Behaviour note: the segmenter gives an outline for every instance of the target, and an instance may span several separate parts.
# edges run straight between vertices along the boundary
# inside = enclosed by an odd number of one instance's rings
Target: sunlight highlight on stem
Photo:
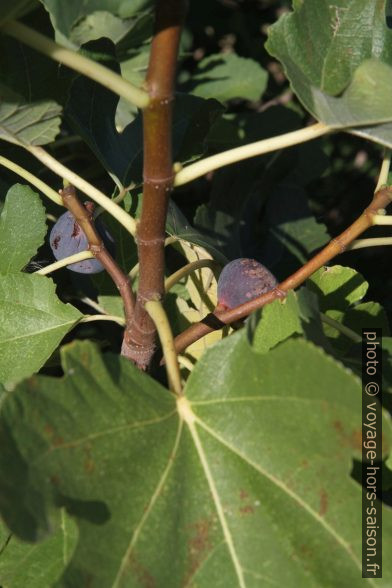
[[[217,268],[220,264],[214,260],[208,259],[201,259],[190,263],[184,266],[170,276],[165,280],[165,291],[167,292],[179,281],[184,277],[197,270],[205,267],[213,269]]]
[[[373,224],[376,225],[392,225],[392,215],[386,215],[388,216],[380,215],[374,215],[373,220]]]
[[[74,186],[93,200],[113,216],[133,237],[136,232],[136,221],[128,213],[112,200],[99,190],[80,176],[62,164],[41,147],[37,146],[20,144],[29,152],[46,166],[46,167],[59,176],[66,179]]]
[[[181,366],[182,366],[190,372],[193,370],[194,366],[194,365],[189,358],[183,355],[179,355],[178,357],[178,361]]]
[[[381,187],[382,186],[387,184],[390,167],[391,161],[391,155],[392,151],[390,149],[386,148],[384,152],[384,155],[377,184],[376,189],[375,187],[375,192],[377,192]]]
[[[10,170],[17,174],[33,185],[42,193],[58,205],[63,206],[61,198],[57,192],[45,183],[24,168],[10,160],[0,155],[0,164]]]
[[[360,239],[356,240],[345,249],[347,250],[351,250],[363,248],[367,247],[380,246],[388,246],[392,245],[392,237],[379,237],[381,238],[376,238]]]
[[[111,321],[115,322],[121,326],[125,326],[126,322],[124,318],[114,315],[98,314],[96,315],[89,315],[84,317],[80,320],[78,324],[83,323],[85,323],[97,321]]]
[[[157,300],[150,300],[145,304],[145,308],[155,325],[160,339],[165,360],[165,365],[171,390],[180,397],[182,394],[182,390],[180,370],[176,352],[175,349],[173,336],[168,318],[161,302]]]
[[[149,98],[148,93],[127,81],[115,72],[75,51],[70,50],[63,47],[49,38],[25,25],[20,22],[10,20],[1,27],[1,31],[24,43],[54,60],[67,66],[74,70],[79,72],[102,85],[118,95],[122,97],[139,108],[145,108],[149,103]]]
[[[239,147],[211,156],[189,165],[177,172],[175,176],[174,183],[175,187],[183,185],[207,173],[233,163],[246,159],[305,142],[329,133],[335,130],[321,122],[314,125],[298,130],[252,143]],[[178,165],[173,168],[178,170]]]
[[[57,261],[45,267],[38,270],[34,273],[41,275],[46,275],[73,263],[79,262],[88,259],[95,257],[91,252],[86,250],[72,255]]]

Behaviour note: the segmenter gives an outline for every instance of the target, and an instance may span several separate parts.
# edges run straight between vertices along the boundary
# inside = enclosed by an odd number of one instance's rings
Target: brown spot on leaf
[[[358,451],[361,451],[362,445],[362,433],[361,429],[358,429],[349,433],[344,428],[341,421],[337,420],[332,423],[335,430],[338,434],[340,438],[340,442],[343,446],[350,447]]]
[[[84,463],[84,469],[87,474],[91,474],[95,469],[95,464],[93,460],[91,459],[86,459]]]
[[[241,500],[245,500],[249,496],[247,492],[243,489],[241,489],[240,492],[240,498]]]
[[[188,541],[188,546],[189,568],[183,583],[184,586],[187,586],[190,580],[202,563],[206,557],[208,552],[213,548],[210,541],[210,532],[211,522],[207,519],[201,519],[190,526],[191,528],[191,536]]]
[[[54,428],[51,425],[47,424],[44,427],[44,431],[47,435],[48,437],[52,438],[54,436],[55,432]]]
[[[58,447],[63,445],[64,443],[64,438],[60,436],[57,436],[52,439],[52,443],[54,447]]]
[[[44,431],[46,434],[50,443],[51,443],[52,447],[57,447],[63,445],[64,441],[63,437],[56,435],[56,431],[55,430],[50,424],[46,424],[44,427]]]
[[[145,566],[136,558],[135,554],[131,554],[128,560],[128,566],[131,571],[136,577],[139,585],[143,588],[156,588],[157,584],[153,576],[149,572]]]
[[[301,544],[299,547],[299,552],[298,554],[303,566],[305,570],[309,570],[310,566],[308,561],[306,560],[309,560],[313,558],[313,553],[309,546],[305,544]]]
[[[91,474],[95,469],[95,463],[92,457],[91,452],[91,446],[90,444],[86,444],[83,449],[86,455],[86,458],[84,462],[84,469],[87,474]]]
[[[352,432],[351,437],[351,441],[350,446],[359,451],[361,451],[362,447],[362,431],[361,429],[357,429],[357,430]]]
[[[337,420],[333,422],[333,426],[336,431],[340,434],[344,433],[343,432],[343,427],[341,421]]]
[[[89,361],[90,357],[88,352],[84,351],[83,350],[80,354],[80,361],[86,369],[86,367],[89,367]]]
[[[239,508],[241,514],[243,515],[252,514],[254,511],[254,509],[252,505],[248,504]]]
[[[322,518],[324,516],[328,508],[328,495],[324,488],[320,488],[320,499],[319,514]]]
[[[53,485],[58,486],[60,482],[60,478],[56,475],[52,475],[50,478],[50,481]]]

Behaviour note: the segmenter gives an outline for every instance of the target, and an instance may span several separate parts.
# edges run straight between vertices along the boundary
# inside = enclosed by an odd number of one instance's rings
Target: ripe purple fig
[[[218,305],[220,309],[230,309],[249,301],[275,288],[278,283],[275,277],[265,266],[253,259],[245,258],[239,258],[232,261],[226,265],[220,275],[218,282]]]
[[[88,249],[88,244],[86,236],[79,225],[75,220],[72,214],[68,211],[59,217],[51,231],[49,240],[51,248],[56,259],[59,260],[74,254]],[[96,258],[92,258],[65,266],[72,271],[80,273],[90,274],[99,273],[104,269],[101,263]],[[104,224],[97,218],[95,226],[105,245],[111,253],[114,252],[114,241]],[[84,204],[88,210],[92,212],[91,203]]]

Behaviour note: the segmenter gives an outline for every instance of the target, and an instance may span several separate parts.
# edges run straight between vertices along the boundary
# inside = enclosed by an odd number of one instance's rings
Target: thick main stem
[[[258,309],[280,297],[290,290],[297,288],[318,269],[327,263],[337,255],[345,251],[349,245],[362,233],[373,225],[373,218],[392,201],[392,187],[384,187],[376,192],[372,201],[357,220],[337,237],[331,240],[329,244],[304,265],[282,282],[274,289],[250,301],[229,310],[208,315],[200,322],[193,325],[175,338],[175,348],[178,353],[202,337],[216,329],[222,328],[225,324],[229,324],[241,319]]]
[[[134,315],[127,325],[122,348],[122,354],[132,360],[142,369],[147,369],[155,350],[156,330],[154,323],[145,309],[145,304],[151,300],[158,300],[164,295],[164,246],[166,218],[169,196],[173,183],[173,166],[171,148],[171,136],[173,93],[180,33],[185,10],[185,2],[181,0],[157,0],[155,26],[145,87],[151,100],[143,112],[144,146],[144,184],[141,216],[137,230],[137,241],[140,267],[139,274],[139,285]]]

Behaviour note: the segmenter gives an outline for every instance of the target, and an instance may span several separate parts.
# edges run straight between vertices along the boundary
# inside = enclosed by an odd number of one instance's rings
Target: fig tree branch
[[[84,56],[77,52],[65,48],[47,37],[25,25],[17,21],[10,20],[2,25],[1,30],[8,35],[26,44],[39,52],[44,54],[54,60],[65,65],[78,72],[94,80],[138,107],[143,108],[148,104],[149,98],[147,92],[133,85],[114,72],[91,59]]]
[[[106,248],[92,221],[92,215],[80,201],[73,186],[68,186],[59,192],[64,204],[71,213],[84,233],[88,241],[90,250],[99,261],[111,277],[119,291],[123,301],[125,318],[129,321],[132,315],[135,303],[134,296],[131,287],[129,277],[125,274],[112,257]]]
[[[250,301],[231,309],[210,314],[200,322],[193,325],[175,338],[175,347],[178,354],[188,346],[207,334],[222,327],[226,324],[230,324],[247,316],[251,313],[299,286],[317,270],[339,254],[345,251],[354,240],[367,229],[373,226],[373,217],[388,206],[392,199],[392,186],[384,186],[375,193],[372,201],[357,220],[337,237],[333,238],[329,244],[304,265],[282,282],[274,289]]]
[[[186,4],[184,0],[157,0],[154,31],[145,85],[149,96],[149,104],[143,111],[143,131],[144,153],[143,176],[144,183],[141,214],[137,229],[137,240],[139,263],[139,284],[134,314],[126,329],[121,353],[134,362],[140,369],[146,369],[149,365],[155,350],[156,330],[154,323],[144,306],[149,300],[160,300],[164,293],[164,261],[165,227],[169,197],[173,182],[173,166],[171,149],[172,115],[172,107],[174,96],[174,84],[180,35]]]

